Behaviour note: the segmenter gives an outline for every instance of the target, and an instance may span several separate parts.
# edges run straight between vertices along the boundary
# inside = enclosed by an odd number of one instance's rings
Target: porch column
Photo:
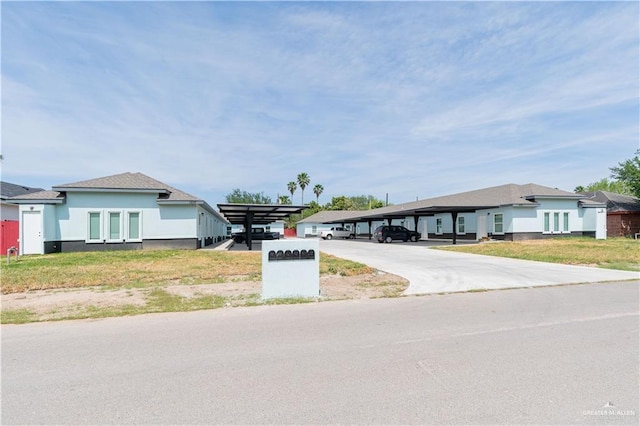
[[[456,224],[458,213],[459,212],[451,212],[451,214],[453,222],[453,245],[456,245],[457,243],[457,233]]]

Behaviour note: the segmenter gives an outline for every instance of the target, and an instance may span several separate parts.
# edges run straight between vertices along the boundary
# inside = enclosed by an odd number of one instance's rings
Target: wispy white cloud
[[[394,203],[489,184],[530,181],[566,189],[596,180],[636,149],[638,136],[638,4],[632,3],[169,3],[11,3],[3,4],[2,107],[3,179],[50,185],[127,171],[140,171],[218,203],[233,188],[285,194],[287,182],[304,170],[325,187],[323,198],[343,194],[392,194]]]

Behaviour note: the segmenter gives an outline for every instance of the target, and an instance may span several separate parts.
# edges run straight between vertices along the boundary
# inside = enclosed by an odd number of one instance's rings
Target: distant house
[[[178,248],[197,249],[221,240],[226,237],[228,221],[201,199],[140,173],[124,173],[78,182],[54,186],[51,190],[32,193],[12,197],[8,201],[19,205],[21,254],[39,254],[57,252],[136,249]]]
[[[367,213],[367,211],[321,211],[297,222],[296,228],[297,232],[297,237],[301,238],[319,236],[321,231],[325,231],[329,230],[337,224],[351,228],[353,224],[350,219],[352,217],[359,217]],[[368,228],[365,224],[353,229],[359,234],[364,234],[368,235]]]
[[[422,238],[477,240],[487,238],[510,241],[565,236],[589,236],[601,239],[606,238],[606,204],[589,199],[582,195],[534,184],[519,185],[508,184],[499,186],[422,200],[359,212],[320,212],[298,222],[298,236],[314,236],[320,228],[337,224],[354,226],[358,235],[369,235],[378,226],[385,224],[401,225],[422,233]]]
[[[595,192],[585,193],[584,196],[593,201],[606,204],[607,212],[607,236],[610,237],[634,236],[636,233],[640,233],[640,199],[630,196],[604,191],[597,191]]]
[[[19,247],[18,238],[19,240],[19,207],[15,204],[6,201],[11,198],[41,191],[44,189],[36,188],[5,182],[0,182],[0,197],[1,205],[0,216],[1,220],[0,229],[0,254],[4,255],[10,247]]]

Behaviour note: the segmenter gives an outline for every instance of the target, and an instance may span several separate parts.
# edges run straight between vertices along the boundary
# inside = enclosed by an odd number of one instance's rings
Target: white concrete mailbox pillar
[[[297,297],[319,297],[319,240],[301,239],[287,239],[285,240],[268,240],[262,241],[262,299]]]

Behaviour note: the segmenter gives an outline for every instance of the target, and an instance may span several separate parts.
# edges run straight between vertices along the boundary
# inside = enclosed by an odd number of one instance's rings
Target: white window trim
[[[87,219],[86,236],[85,243],[103,243],[104,239],[103,212],[99,210],[92,210],[87,212]],[[91,214],[99,214],[99,234],[100,234],[98,239],[91,239]]]
[[[505,234],[504,229],[505,231],[504,217],[504,213],[494,213],[493,218],[493,234],[496,235],[503,235]],[[502,231],[498,232],[495,228],[496,228],[496,217],[499,216],[503,219],[501,220],[502,224]]]
[[[128,242],[141,242],[143,233],[142,228],[143,224],[142,215],[142,211],[136,210],[125,211],[126,218],[125,222],[124,235],[124,239]],[[133,213],[138,213],[138,231],[139,235],[138,238],[129,238],[130,215]]]
[[[123,218],[124,214],[122,210],[108,210],[105,215],[104,224],[106,232],[106,242],[109,243],[123,242],[125,239],[123,233],[124,229],[123,222]],[[116,239],[111,239],[111,214],[119,214],[119,237]]]
[[[466,235],[466,224],[465,217],[463,216],[458,216],[456,222],[456,234],[459,235]],[[462,225],[463,229],[464,230],[460,231],[460,219],[462,219]]]
[[[562,210],[549,210],[543,211],[542,218],[542,234],[548,235],[571,234],[571,212]],[[564,225],[565,215],[568,215],[568,229],[565,230]],[[549,223],[549,229],[545,231],[545,218],[548,217]],[[555,229],[556,221],[555,222],[556,216],[558,219],[558,230]]]
[[[436,218],[435,234],[438,235],[443,235],[443,223],[442,218]]]

